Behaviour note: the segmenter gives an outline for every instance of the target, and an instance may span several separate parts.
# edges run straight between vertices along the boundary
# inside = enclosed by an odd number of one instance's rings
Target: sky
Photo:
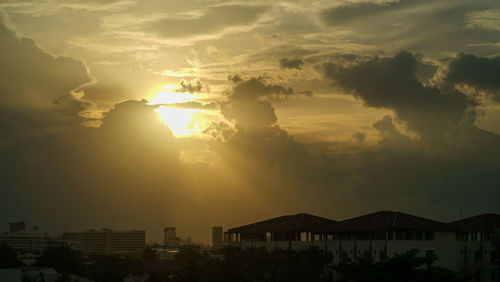
[[[395,210],[444,221],[490,212],[500,213],[500,13],[500,2],[495,0],[336,0],[296,1],[141,0],[3,0],[0,5],[0,228],[4,232],[10,222],[23,220],[53,235],[93,228],[146,229],[148,241],[161,242],[163,227],[176,225],[178,235],[209,243],[211,226],[229,228],[285,214],[308,213],[339,220],[379,210]]]

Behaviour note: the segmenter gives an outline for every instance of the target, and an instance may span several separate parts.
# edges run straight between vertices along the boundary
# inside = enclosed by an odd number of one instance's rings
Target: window
[[[305,232],[301,232],[300,235],[300,241],[304,242],[307,241],[307,233]]]
[[[394,240],[394,233],[391,229],[389,232],[388,230],[388,240]]]
[[[422,240],[424,239],[424,235],[422,230],[417,230],[415,235],[415,239],[418,240]]]
[[[476,250],[475,253],[475,262],[481,262],[483,258],[482,252],[480,250]]]
[[[425,231],[424,236],[425,234],[425,240],[434,240],[434,231],[430,230],[426,230],[428,231]]]
[[[266,232],[266,241],[271,241],[271,233],[270,232]]]
[[[396,231],[396,240],[402,240],[403,239],[403,235],[401,231]]]

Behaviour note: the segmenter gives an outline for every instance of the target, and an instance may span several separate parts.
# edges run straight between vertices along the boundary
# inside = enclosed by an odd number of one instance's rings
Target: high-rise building
[[[223,227],[219,226],[216,226],[212,227],[212,247],[216,248],[220,246],[222,246],[221,245],[223,241]]]
[[[164,229],[164,245],[167,246],[178,246],[180,242],[180,240],[177,236],[175,227],[167,227],[165,228]]]
[[[19,221],[21,222],[16,222],[10,223],[10,233],[16,233],[26,231],[26,223],[23,221]]]
[[[87,256],[91,254],[99,254],[103,255],[118,254],[131,254],[135,253],[140,254],[145,247],[145,230],[116,230],[106,229],[96,230],[92,229],[90,230],[79,233],[79,240],[83,255]]]

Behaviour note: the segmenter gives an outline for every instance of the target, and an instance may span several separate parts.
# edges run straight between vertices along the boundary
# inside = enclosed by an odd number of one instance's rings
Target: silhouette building
[[[86,256],[93,254],[107,255],[114,254],[127,254],[131,255],[135,254],[140,256],[145,247],[145,230],[118,230],[104,229],[98,230],[93,229],[85,231],[79,233],[79,237],[80,245],[83,255]]]
[[[212,227],[212,247],[216,248],[220,247],[223,241],[223,227],[219,226],[216,226]]]
[[[258,222],[230,229],[224,234],[228,237],[227,244],[234,246],[259,248],[264,247],[270,250],[277,248],[301,250],[314,246],[331,253],[334,265],[344,261],[353,261],[370,256],[375,262],[385,261],[390,257],[415,249],[419,250],[418,256],[431,258],[436,256],[435,266],[444,267],[457,272],[474,276],[476,281],[500,281],[500,215],[494,214],[484,214],[448,223],[441,222],[400,212],[388,211],[380,211],[340,221],[336,221],[307,214],[288,215]]]
[[[26,223],[23,221],[19,221],[21,222],[16,222],[10,223],[10,227],[9,232],[11,233],[15,233],[22,232],[26,231]]]
[[[168,247],[174,247],[179,246],[180,242],[180,238],[178,237],[177,236],[175,227],[167,227],[165,228],[164,229],[164,245]]]

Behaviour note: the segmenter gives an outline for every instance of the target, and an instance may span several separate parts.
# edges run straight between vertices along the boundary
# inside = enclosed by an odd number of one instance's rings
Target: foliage
[[[408,282],[417,282],[421,281],[432,282],[453,282],[466,281],[466,279],[458,276],[457,274],[445,268],[431,266],[437,258],[436,256],[422,257],[418,257],[419,249],[414,249],[402,254],[397,254],[393,257],[389,258],[386,262],[380,262],[374,263],[373,257],[362,258],[353,263],[353,261],[341,262],[338,266],[334,267],[335,271],[341,276],[340,282],[399,282],[403,281]]]
[[[56,247],[48,249],[44,252],[42,256],[37,259],[35,265],[40,266],[50,267],[54,268],[57,272],[61,273],[74,274],[79,274],[83,272],[85,266],[80,252],[73,250],[66,246],[62,247]]]
[[[16,252],[6,245],[4,244],[0,244],[0,268],[14,268],[24,266],[24,264],[20,261],[19,261],[17,257]]]
[[[253,248],[245,249],[228,247],[219,252],[223,259],[218,259],[209,255],[208,253],[198,252],[190,250],[181,252],[175,257],[175,261],[181,263],[185,266],[183,271],[174,277],[171,281],[275,281],[285,281],[289,282],[298,281],[302,282],[317,281],[329,281],[324,274],[331,259],[332,258],[316,248],[312,248],[301,251],[285,250],[277,249],[270,252],[263,248],[259,249]]]

